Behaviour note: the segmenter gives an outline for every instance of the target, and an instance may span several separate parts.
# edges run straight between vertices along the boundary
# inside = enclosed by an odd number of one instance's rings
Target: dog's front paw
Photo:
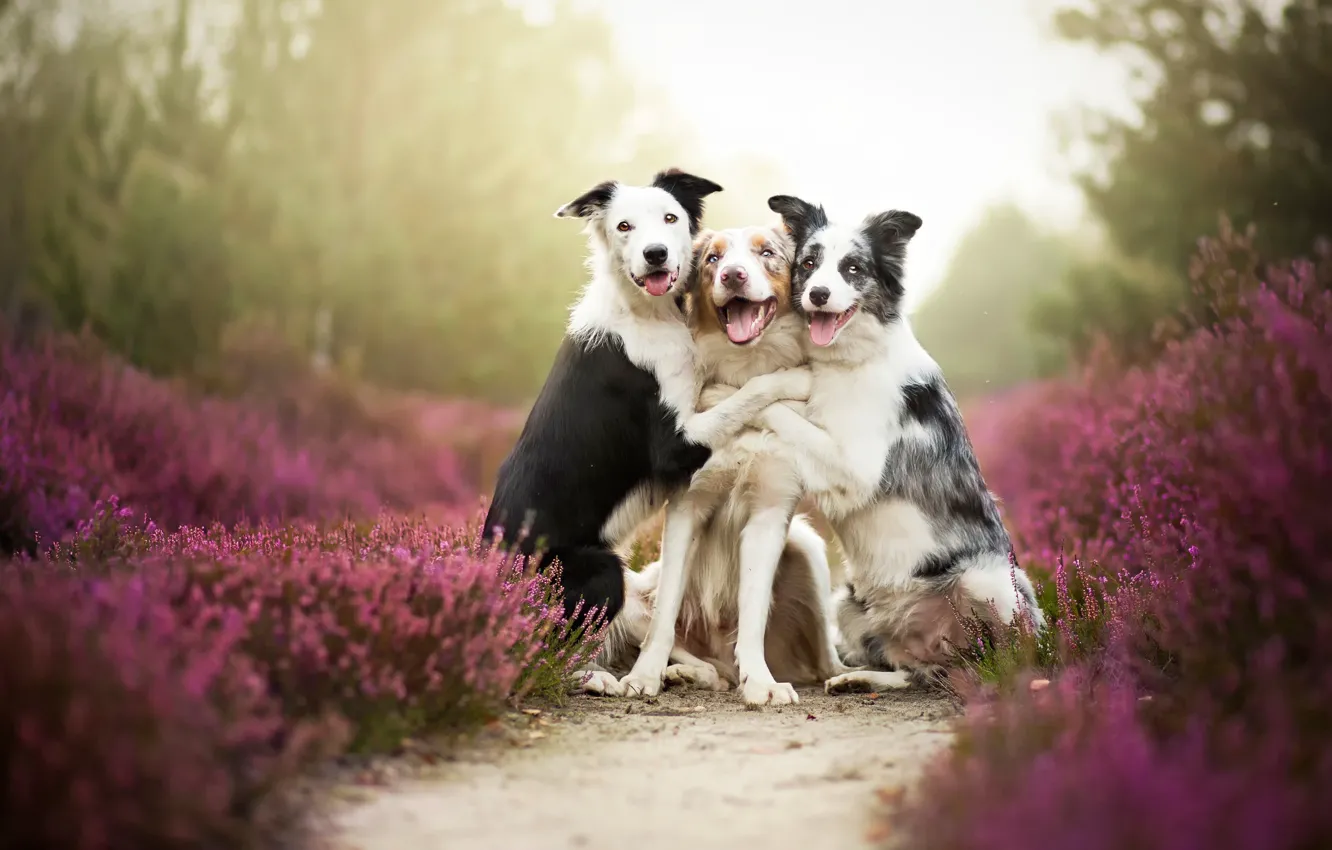
[[[676,664],[666,668],[663,678],[667,685],[691,685],[697,688],[717,691],[725,690],[715,667],[709,664],[703,665]]]
[[[662,691],[663,675],[647,675],[637,672],[632,672],[619,681],[619,685],[623,688],[623,696],[634,697],[638,696],[649,697],[657,696]]]
[[[624,695],[624,689],[619,680],[612,673],[602,670],[590,670],[586,671],[575,671],[570,677],[575,689],[583,693],[598,695],[617,697]]]
[[[807,401],[812,390],[812,373],[808,367],[796,367],[778,371],[762,377],[771,378],[772,388],[778,399],[801,402]]]
[[[799,700],[794,687],[788,683],[780,683],[770,678],[766,679],[757,679],[750,676],[742,686],[742,696],[745,703],[752,706],[771,705],[784,705],[797,704]]]
[[[889,672],[873,671],[856,671],[835,676],[825,681],[825,693],[834,694],[908,688],[910,684],[908,674],[900,671]]]
[[[812,373],[806,366],[780,370],[755,377],[746,384],[746,388],[752,387],[752,391],[757,391],[768,404],[786,400],[806,402],[812,389]]]

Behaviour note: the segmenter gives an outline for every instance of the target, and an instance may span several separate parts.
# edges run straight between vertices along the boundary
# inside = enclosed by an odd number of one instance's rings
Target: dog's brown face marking
[[[695,244],[695,273],[690,300],[691,322],[699,333],[723,333],[735,344],[747,344],[757,340],[774,318],[791,310],[791,271],[793,247],[790,237],[780,229],[768,227],[747,227],[702,233]]]

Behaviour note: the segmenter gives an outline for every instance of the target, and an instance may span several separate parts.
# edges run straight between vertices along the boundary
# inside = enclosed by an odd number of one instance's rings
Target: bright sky
[[[1128,104],[1121,67],[1082,48],[1059,44],[1048,29],[1049,0],[821,0],[817,3],[775,0],[603,0],[624,57],[651,87],[663,89],[705,132],[704,141],[719,153],[760,155],[787,169],[790,182],[771,189],[823,202],[834,216],[858,216],[879,208],[906,208],[926,222],[913,244],[908,287],[914,303],[943,275],[957,242],[990,203],[1011,198],[1053,226],[1071,226],[1082,213],[1080,197],[1067,178],[1067,159],[1058,153],[1053,117],[1079,104],[1122,110]]]

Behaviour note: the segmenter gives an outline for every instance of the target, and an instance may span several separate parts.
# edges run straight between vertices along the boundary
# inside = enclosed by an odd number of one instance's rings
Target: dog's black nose
[[[643,252],[644,259],[651,265],[658,266],[664,264],[668,256],[668,250],[666,246],[661,244],[654,244],[646,247]]]
[[[720,275],[720,281],[727,289],[737,289],[743,286],[747,282],[748,276],[746,271],[742,266],[736,265],[731,265],[721,270]]]
[[[816,306],[821,307],[827,304],[830,297],[830,290],[826,287],[813,287],[809,292],[809,300]]]

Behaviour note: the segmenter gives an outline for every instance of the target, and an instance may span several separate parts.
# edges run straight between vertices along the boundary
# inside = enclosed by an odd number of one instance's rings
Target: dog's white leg
[[[904,689],[910,686],[908,673],[902,671],[884,672],[886,671],[863,670],[845,673],[832,677],[825,682],[825,691],[830,694],[858,691],[873,691],[893,689]]]
[[[758,376],[746,382],[742,388],[709,410],[692,414],[684,423],[684,436],[691,442],[713,447],[734,438],[767,408],[782,400],[805,401],[809,395],[811,380],[809,369],[795,368]]]
[[[773,432],[779,440],[791,449],[787,454],[796,467],[804,486],[810,491],[829,492],[838,487],[856,486],[850,470],[854,469],[854,462],[829,432],[810,421],[784,404],[776,403],[766,407],[758,417],[763,426]]]
[[[772,674],[765,658],[764,639],[773,596],[773,584],[781,554],[786,544],[788,515],[784,509],[768,508],[754,514],[741,532],[740,553],[740,574],[736,658],[744,701],[751,705],[781,705],[799,702],[795,690],[789,683],[777,683]]]
[[[824,660],[826,676],[835,676],[848,672],[852,669],[843,664],[837,650],[838,636],[833,609],[831,574],[825,541],[803,516],[797,516],[792,520],[787,539],[789,544],[798,549],[805,559],[818,599],[817,608],[823,640],[821,650]]]
[[[687,557],[696,524],[693,508],[686,495],[667,507],[654,610],[647,638],[631,671],[621,682],[627,696],[654,696],[660,693],[664,673],[674,646],[676,629],[686,584]]]

